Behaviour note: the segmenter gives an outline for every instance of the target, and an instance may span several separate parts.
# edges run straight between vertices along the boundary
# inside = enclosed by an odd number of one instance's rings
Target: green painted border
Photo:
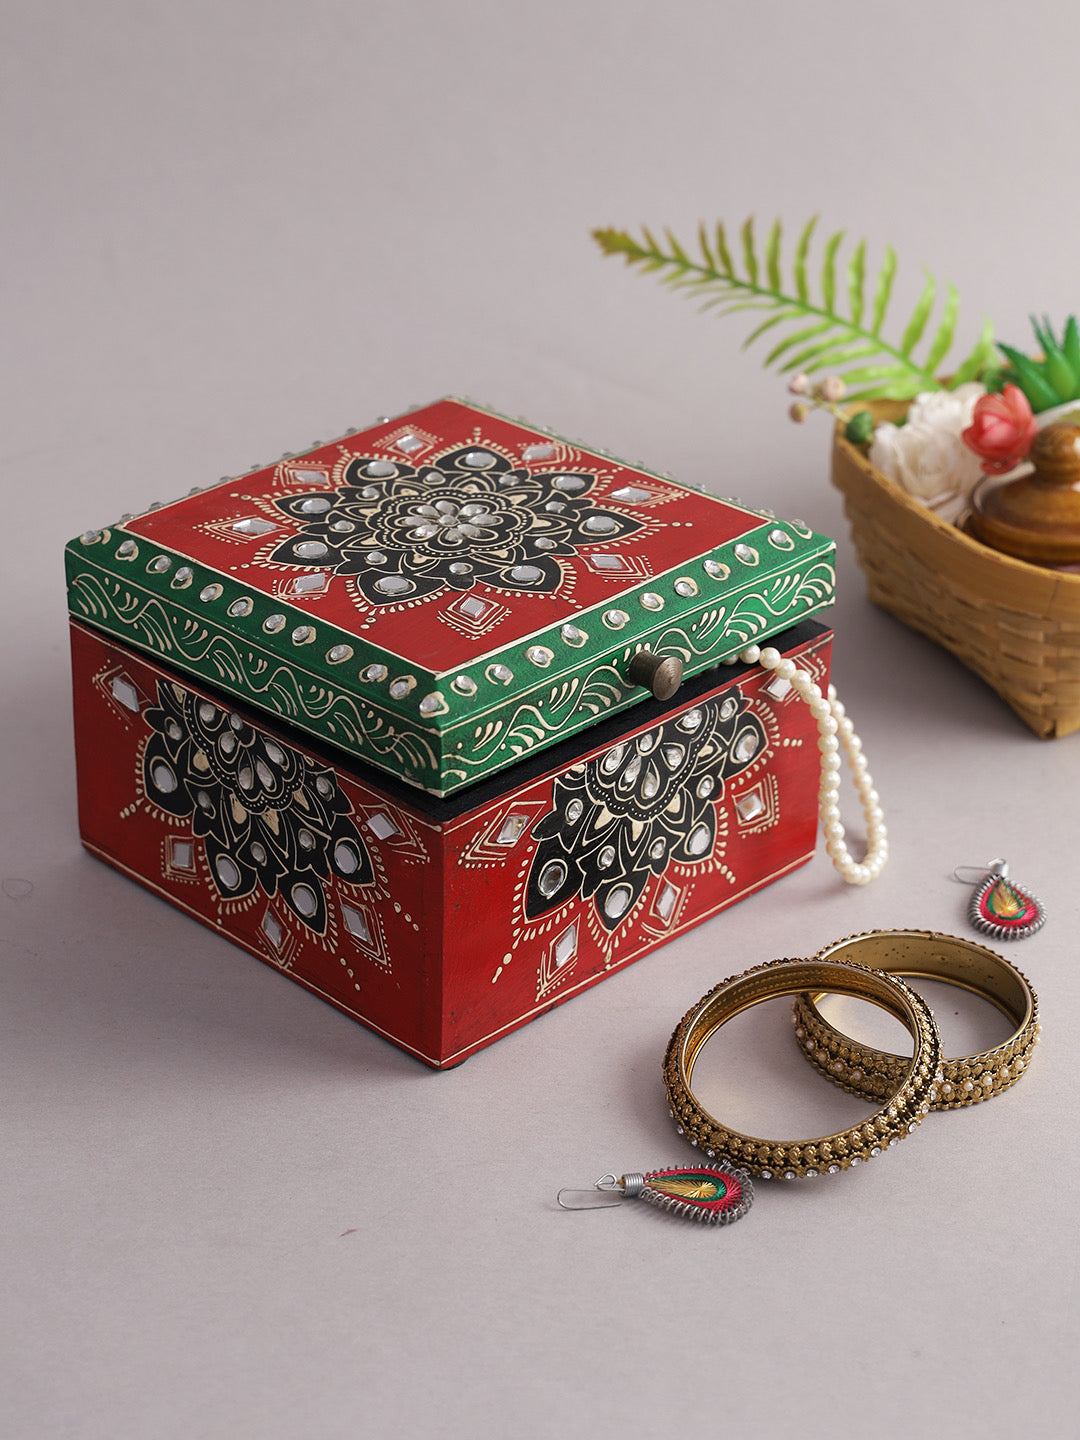
[[[775,634],[833,603],[835,542],[800,523],[778,520],[771,512],[720,497],[527,422],[459,399],[479,413],[510,421],[589,456],[737,508],[761,523],[735,539],[637,583],[566,620],[486,651],[460,670],[433,672],[277,596],[256,592],[236,579],[126,530],[123,524],[78,536],[65,550],[70,610],[139,650],[171,660],[174,664],[425,790],[442,795],[484,778],[532,750],[554,743],[638,702],[646,692],[623,679],[632,654],[644,647],[681,657],[688,677],[732,657],[748,643]],[[272,613],[286,619],[273,635],[262,626]],[[748,545],[759,558],[749,565],[735,553]],[[613,611],[628,616],[618,629],[604,621]],[[689,579],[697,593],[680,595],[674,586]],[[642,605],[642,596],[660,597],[657,610]],[[583,635],[577,644],[564,637],[568,626]],[[247,613],[228,614],[240,602]]]
[[[632,654],[650,640],[659,651],[681,655],[687,674],[695,674],[730,657],[746,644],[786,628],[832,603],[834,572],[830,562],[821,558],[802,575],[773,576],[776,596],[764,596],[747,584],[732,607],[712,605],[688,617],[673,616],[567,671],[551,675],[538,671],[533,685],[444,725],[427,724],[387,705],[382,694],[364,694],[343,683],[365,659],[355,654],[348,670],[321,662],[322,645],[301,645],[289,660],[249,635],[232,633],[213,612],[192,613],[130,577],[118,577],[69,546],[66,555],[70,612],[138,649],[160,657],[341,748],[435,794],[446,794],[502,768],[524,754],[587,728],[603,715],[628,708],[643,697],[641,687],[627,685],[622,676]]]

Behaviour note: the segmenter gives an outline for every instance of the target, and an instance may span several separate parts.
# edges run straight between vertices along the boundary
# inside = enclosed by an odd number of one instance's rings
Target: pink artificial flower
[[[1016,385],[1006,384],[1001,394],[985,394],[975,404],[971,426],[962,431],[963,442],[980,457],[983,472],[989,474],[1004,474],[1020,463],[1026,456],[1038,432],[1038,426],[1027,398]]]

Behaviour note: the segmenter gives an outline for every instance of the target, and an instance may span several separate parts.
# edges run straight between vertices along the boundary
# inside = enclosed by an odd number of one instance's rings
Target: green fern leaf
[[[822,370],[843,371],[847,384],[847,368],[856,360],[868,359],[880,353],[876,345],[842,343],[833,339],[828,341],[811,362],[801,367],[810,375]]]
[[[672,252],[680,263],[688,267],[692,264],[688,256],[682,248],[670,229],[665,228],[665,233]]]
[[[782,289],[783,283],[780,268],[780,252],[782,231],[780,219],[775,219],[766,246],[766,271],[768,279],[769,288],[775,292]]]
[[[794,355],[789,356],[780,367],[781,373],[788,373],[792,371],[803,371],[813,373],[827,367],[829,362],[825,358],[835,347],[834,340],[828,339],[803,348]]]
[[[837,251],[844,237],[844,232],[840,231],[830,237],[825,248],[823,263],[822,288],[824,308],[828,313],[833,313],[835,297],[835,259]]]
[[[810,219],[805,226],[798,241],[794,263],[794,273],[797,297],[804,305],[809,302],[809,289],[806,273],[806,262],[810,244],[817,222],[817,216]]]
[[[852,321],[856,325],[860,324],[864,308],[865,254],[866,249],[865,241],[860,241],[848,263],[847,271],[849,302]]]
[[[706,229],[703,223],[699,225],[698,235],[699,245],[707,267],[713,270],[717,269],[717,264],[716,259],[710,246]]]
[[[956,289],[950,282],[947,286],[946,299],[941,319],[925,361],[925,368],[936,373],[938,366],[951,347],[953,341],[959,305],[959,297]]]
[[[864,386],[881,382],[892,384],[897,383],[907,373],[903,367],[894,363],[863,367],[847,371],[845,376],[847,384],[853,387]]]
[[[747,349],[763,334],[778,324],[797,317],[801,312],[788,306],[779,310],[768,319],[754,329],[742,343],[741,349]]]
[[[910,356],[912,351],[925,330],[936,294],[936,284],[932,278],[927,275],[927,281],[900,343],[900,352],[905,358]]]
[[[665,232],[663,243],[645,226],[639,239],[617,229],[596,229],[592,235],[605,254],[621,256],[626,264],[655,275],[668,288],[694,298],[700,310],[726,316],[747,312],[761,315],[744,342],[744,348],[780,331],[763,362],[784,372],[803,367],[812,372],[831,367],[849,387],[860,387],[849,399],[908,398],[922,390],[943,388],[937,373],[953,342],[959,308],[955,288],[947,285],[942,313],[931,337],[925,361],[918,363],[913,354],[929,325],[938,285],[929,275],[897,346],[880,335],[892,295],[897,265],[895,252],[888,246],[876,275],[867,319],[866,242],[858,241],[845,266],[846,315],[837,310],[837,268],[844,231],[830,235],[822,247],[821,302],[812,299],[807,267],[818,220],[814,216],[802,227],[794,250],[791,287],[784,284],[781,222],[774,221],[760,256],[751,216],[739,229],[742,272],[735,266],[724,224],[698,230],[699,259],[693,258],[671,232]],[[987,324],[970,354],[955,370],[950,386],[974,377],[995,360],[992,331]],[[1080,346],[1080,329],[1062,338],[1061,352]]]
[[[891,296],[893,282],[897,266],[896,254],[891,247],[887,247],[882,265],[879,271],[876,284],[872,319],[870,327],[871,334],[879,335]]]
[[[767,368],[774,364],[794,346],[802,345],[807,341],[827,332],[835,329],[835,322],[831,319],[827,318],[815,324],[793,333],[786,337],[770,351],[763,362],[764,367]],[[785,365],[784,369],[790,368]]]
[[[759,269],[754,246],[753,217],[751,216],[745,221],[741,231],[744,261],[747,275],[752,286],[756,287],[758,283]]]
[[[716,248],[723,274],[728,277],[734,277],[735,271],[727,242],[725,229],[722,223],[718,223],[716,227]]]
[[[923,388],[916,377],[909,376],[890,384],[876,385],[868,390],[850,392],[844,397],[847,404],[874,399],[882,399],[903,402],[912,400]]]
[[[976,379],[996,359],[992,325],[988,320],[984,325],[978,341],[970,353],[957,367],[949,383],[949,388],[953,389],[960,385]]]

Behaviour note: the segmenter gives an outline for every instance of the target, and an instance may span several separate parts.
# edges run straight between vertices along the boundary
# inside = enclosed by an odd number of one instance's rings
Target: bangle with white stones
[[[809,707],[818,727],[821,758],[821,776],[819,790],[819,812],[826,839],[826,850],[840,876],[849,884],[864,885],[878,876],[886,863],[888,852],[887,833],[879,798],[862,751],[862,745],[833,687],[824,694],[809,672],[799,667],[773,647],[760,647],[754,644],[741,651],[738,659],[748,664],[755,663],[787,680]],[[862,862],[856,861],[847,848],[839,807],[840,749],[846,757],[866,823],[867,849]]]
[[[936,1098],[930,1100],[931,1110],[957,1109],[983,1101],[1010,1088],[1026,1073],[1041,1033],[1037,995],[1025,976],[1001,955],[969,939],[923,930],[878,930],[850,936],[823,947],[813,959],[856,963],[892,974],[956,986],[976,995],[1005,1016],[1013,1029],[1007,1040],[979,1052],[942,1060]],[[822,995],[806,991],[797,996],[794,1004],[795,1036],[811,1064],[836,1085],[876,1104],[896,1090],[911,1062],[907,1058],[871,1047],[835,1029],[816,1006]]]
[[[837,1173],[878,1156],[915,1132],[938,1098],[938,1086],[942,1078],[940,1036],[928,1003],[896,975],[852,961],[816,958],[812,960],[782,959],[765,963],[721,982],[688,1011],[676,1028],[666,1051],[663,1071],[671,1115],[680,1134],[707,1157],[742,1168],[763,1179],[791,1179]],[[891,1080],[878,1110],[844,1131],[804,1141],[770,1141],[735,1131],[707,1110],[693,1090],[695,1064],[705,1044],[725,1023],[763,1000],[807,991],[855,996],[884,1008],[905,1026],[914,1041],[913,1054],[902,1061],[903,1070]]]

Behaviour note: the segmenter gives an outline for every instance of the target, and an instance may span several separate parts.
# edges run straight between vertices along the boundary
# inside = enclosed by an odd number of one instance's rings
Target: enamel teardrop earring
[[[1008,863],[1003,859],[995,859],[985,867],[956,867],[954,877],[962,883],[972,883],[969,877],[972,872],[980,876],[968,906],[968,920],[975,928],[999,941],[1025,938],[1037,932],[1045,924],[1046,909],[1035,895],[1017,885],[1009,877]]]
[[[676,1216],[708,1224],[728,1224],[742,1217],[752,1205],[754,1193],[752,1182],[745,1171],[724,1166],[701,1165],[682,1167],[674,1166],[643,1174],[631,1172],[620,1177],[610,1174],[601,1177],[590,1190],[560,1189],[556,1198],[563,1209],[608,1208],[624,1199],[636,1198],[656,1206]],[[568,1202],[563,1196],[590,1196],[589,1200]],[[614,1197],[600,1200],[600,1195]]]

